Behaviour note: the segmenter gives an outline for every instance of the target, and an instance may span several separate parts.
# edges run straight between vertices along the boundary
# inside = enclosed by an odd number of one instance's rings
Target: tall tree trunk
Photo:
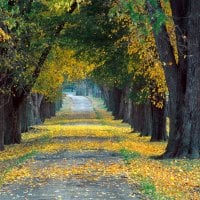
[[[126,106],[126,88],[122,90],[121,100],[120,101],[119,114],[118,115],[119,119],[123,119],[124,121],[124,117]]]
[[[176,149],[175,150],[174,155],[179,157],[183,157],[200,158],[200,77],[200,58],[199,60],[200,54],[200,35],[199,37],[200,29],[199,22],[200,18],[198,14],[200,7],[200,1],[189,0],[185,6],[185,17],[188,17],[187,30],[187,47],[188,51],[187,58],[187,69],[186,88],[185,93],[184,104],[182,112],[182,128],[178,131],[175,145]]]
[[[124,110],[123,117],[124,115],[123,120],[125,122],[131,124],[132,116],[132,108],[133,104],[131,99],[130,99],[129,95],[131,91],[131,88],[128,88],[128,86],[125,90],[124,99],[125,103],[124,101]]]
[[[25,100],[26,96],[22,94],[21,96],[17,97],[18,96],[14,97],[13,98],[13,103],[12,120],[12,129],[11,133],[12,141],[13,144],[17,143],[18,145],[21,141],[21,130],[20,113],[20,109],[23,104],[24,100]]]
[[[26,99],[26,116],[27,120],[26,118],[27,124],[27,128],[28,128],[33,125],[36,125],[33,123],[34,121],[33,109],[32,106],[31,95],[28,95]]]
[[[29,124],[28,110],[29,112],[28,107],[28,102],[29,104],[28,99],[29,101],[28,96],[24,101],[20,107],[20,119],[21,129],[21,133],[27,132],[28,130],[29,125],[28,122]]]
[[[122,90],[117,88],[112,88],[110,92],[110,105],[112,112],[112,113],[115,118],[115,119],[119,119],[119,115],[120,105],[121,100]]]
[[[51,108],[51,103],[49,102],[44,98],[43,98],[41,103],[40,110],[40,117],[43,123],[48,117],[48,119],[51,118],[52,115],[50,115],[55,113],[52,113]]]
[[[20,108],[26,96],[23,95],[19,97],[10,97],[8,104],[5,107],[5,129],[4,129],[6,134],[5,135],[5,144],[9,145],[10,144],[15,144],[15,143],[19,144],[21,141],[21,129],[20,112]]]
[[[21,130],[20,115],[20,111],[19,107],[15,106],[14,105],[12,116],[13,120],[12,118],[12,134],[11,132],[12,139],[12,144],[20,144],[21,140]]]
[[[169,100],[170,106],[170,135],[168,145],[164,157],[183,157],[200,158],[200,125],[199,121],[200,117],[200,78],[200,39],[199,34],[200,30],[199,23],[199,16],[200,2],[193,0],[179,0],[175,1],[171,0],[171,6],[176,30],[178,53],[179,51],[179,62],[176,66],[174,60],[173,51],[169,48],[169,39],[166,40],[167,33],[164,24],[161,28],[159,34],[154,33],[159,54],[162,62],[168,63],[169,60],[172,65],[171,67],[165,68],[165,73],[170,96]],[[147,1],[149,13],[152,18],[152,24],[154,23],[153,16],[156,10],[152,6],[150,1]],[[160,3],[157,8],[161,9]],[[164,53],[166,48],[167,54]]]
[[[109,111],[109,94],[108,89],[104,84],[101,88],[103,96],[104,102],[104,103],[108,109]]]
[[[133,113],[132,118],[133,116],[133,120],[132,123],[133,121],[132,127],[134,130],[135,131],[139,132],[141,133],[143,129],[144,125],[144,105],[138,105],[134,103],[133,104]]]
[[[140,130],[141,134],[141,136],[148,136],[152,135],[152,118],[151,113],[152,113],[151,109],[151,105],[149,101],[145,104],[140,105],[142,110],[143,110],[141,117],[138,122],[139,123],[141,124]]]
[[[34,125],[37,124],[41,124],[42,120],[41,122],[40,115],[40,108],[42,100],[44,96],[40,94],[32,93],[31,96],[31,101],[32,107],[33,117],[34,117],[33,119]]]
[[[56,114],[56,110],[55,103],[54,102],[50,102],[50,113],[51,117],[54,117]]]
[[[12,115],[13,111],[13,98],[11,97],[5,97],[8,98],[8,102],[7,103],[4,107],[4,133],[5,131],[4,137],[4,141],[6,145],[12,144],[12,129],[13,113]]]
[[[0,94],[0,151],[4,150],[4,95]]]
[[[165,104],[163,108],[158,108],[151,104],[152,121],[152,128],[151,141],[165,141],[167,140],[166,129],[166,121],[165,108]]]

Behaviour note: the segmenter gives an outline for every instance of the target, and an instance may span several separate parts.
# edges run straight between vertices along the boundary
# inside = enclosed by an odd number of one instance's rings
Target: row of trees
[[[55,115],[55,110],[60,108],[61,91],[61,87],[66,71],[57,67],[59,66],[51,63],[53,58],[55,64],[56,50],[61,46],[58,41],[62,31],[66,28],[66,18],[76,10],[78,3],[75,1],[45,1],[41,0],[37,1],[29,0],[2,0],[0,3],[0,85],[0,149],[4,150],[4,144],[9,144],[20,143],[21,139],[21,133],[27,130],[28,126],[39,123],[48,117]]]
[[[170,122],[170,127],[168,145],[165,154],[162,156],[167,158],[178,157],[182,157],[199,158],[200,149],[199,118],[199,76],[199,37],[198,12],[199,4],[192,0],[171,1],[163,0],[121,1],[115,0],[97,1],[91,0],[90,3],[80,8],[80,12],[75,15],[70,16],[70,22],[71,26],[63,34],[69,38],[68,45],[77,52],[76,56],[95,64],[97,66],[91,74],[91,78],[101,86],[106,104],[113,113],[116,118],[121,118],[128,122],[133,126],[135,130],[140,131],[142,135],[151,135],[151,140],[156,141],[167,140],[166,131],[166,115],[168,115]]]

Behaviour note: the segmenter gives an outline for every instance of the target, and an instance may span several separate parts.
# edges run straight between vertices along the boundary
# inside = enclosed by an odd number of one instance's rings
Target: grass
[[[146,179],[142,181],[141,180],[140,186],[141,184],[141,188],[143,192],[143,193],[151,197],[155,197],[156,191],[156,187],[155,186],[150,180]]]
[[[122,156],[125,163],[126,164],[130,164],[131,160],[138,158],[141,156],[140,153],[136,152],[133,152],[124,148],[119,151],[119,152],[121,156]]]
[[[141,181],[140,184],[140,188],[143,194],[144,194],[150,198],[150,199],[155,200],[172,200],[172,198],[170,197],[165,196],[157,193],[156,188],[156,187],[151,180],[147,179],[145,179]]]

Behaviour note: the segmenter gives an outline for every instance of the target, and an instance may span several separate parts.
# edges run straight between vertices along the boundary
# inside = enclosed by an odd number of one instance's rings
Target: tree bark
[[[102,85],[104,86],[101,86],[102,95],[103,97],[104,103],[107,108],[108,105],[108,96],[109,98],[106,86]]]
[[[21,129],[21,133],[27,132],[28,130],[28,125],[29,127],[28,122],[28,99],[26,98],[20,107],[20,119]]]
[[[43,123],[47,118],[49,119],[53,116],[55,116],[55,106],[51,104],[53,103],[49,102],[44,98],[43,98],[41,103],[40,110],[40,117]]]
[[[6,104],[5,109],[5,122],[4,120],[5,126],[5,134],[6,132],[4,139],[5,137],[5,144],[9,145],[10,144],[15,144],[15,143],[19,144],[21,141],[21,129],[20,112],[21,106],[23,103],[25,97],[23,95],[19,97],[10,97],[9,100],[8,104]]]
[[[132,88],[126,87],[124,93],[124,106],[123,113],[124,111],[123,116],[123,122],[125,122],[131,124],[132,112],[132,101],[129,96],[131,89]]]
[[[151,140],[152,142],[159,141],[165,141],[167,140],[166,129],[166,122],[165,107],[165,103],[163,108],[158,108],[151,104],[152,121],[152,127]]]
[[[146,134],[143,134],[143,130],[145,121],[144,116],[145,116],[144,111],[144,105],[140,104],[141,105],[138,105],[134,103],[133,104],[133,112],[132,119],[133,117],[132,123],[133,121],[132,125],[132,129],[133,127],[134,131],[140,132],[142,137],[142,135],[144,135]]]
[[[12,144],[20,144],[21,140],[21,130],[20,115],[19,108],[14,106],[13,112],[12,115],[13,120],[12,123],[12,131],[11,135],[12,139]]]
[[[3,151],[4,149],[4,95],[0,94],[0,151]]]
[[[118,115],[119,119],[123,119],[124,121],[125,110],[127,106],[126,103],[127,103],[126,100],[126,88],[122,90],[121,98],[120,103],[119,110],[119,114]]]
[[[55,103],[54,102],[50,102],[50,116],[53,117],[56,115],[56,110]]]
[[[120,105],[121,100],[122,90],[121,90],[117,88],[113,88],[109,90],[109,107],[112,112],[112,113],[115,118],[115,119],[119,119],[119,115]]]
[[[139,114],[140,118],[138,119],[138,123],[140,126],[140,135],[143,136],[148,136],[152,135],[152,116],[151,105],[149,101],[147,101],[147,103],[139,105],[138,104],[139,108]]]
[[[188,17],[187,30],[187,47],[188,51],[187,60],[187,70],[186,87],[185,94],[182,120],[183,122],[181,131],[179,131],[177,135],[178,137],[176,141],[176,147],[175,156],[181,157],[185,157],[198,158],[200,157],[200,78],[199,80],[200,74],[200,35],[199,37],[200,28],[199,23],[200,19],[199,15],[200,3],[199,1],[189,0],[185,6],[186,11],[185,13],[185,17]]]
[[[169,60],[172,65],[164,69],[170,96],[169,97],[169,102],[170,110],[169,114],[170,118],[170,132],[168,145],[164,157],[181,157],[200,158],[200,125],[199,121],[200,117],[200,95],[200,58],[200,39],[199,34],[200,30],[199,25],[199,16],[200,2],[193,0],[180,0],[174,1],[170,0],[176,30],[178,53],[179,51],[179,60],[178,65],[175,65],[172,48],[168,48],[170,45],[169,39],[166,40],[167,31],[164,25],[162,25],[161,30],[158,35],[154,34],[158,51],[162,62],[168,63]],[[149,13],[152,18],[152,24],[154,23],[153,16],[156,10],[152,6],[150,1],[147,2]],[[159,2],[157,9],[161,9]],[[168,54],[164,54],[166,49]]]
[[[42,100],[44,97],[44,96],[40,94],[32,93],[31,96],[31,101],[33,114],[34,120],[33,118],[34,124],[34,125],[41,124],[42,120],[41,122],[40,115],[40,108]]]
[[[6,145],[8,145],[12,144],[12,123],[13,119],[12,115],[13,111],[13,99],[11,96],[8,100],[7,104],[4,107],[4,133],[5,131],[4,137],[4,141]],[[7,96],[6,98],[8,98]]]

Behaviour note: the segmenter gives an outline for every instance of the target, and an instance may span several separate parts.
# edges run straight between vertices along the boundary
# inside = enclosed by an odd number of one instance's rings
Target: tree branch
[[[34,79],[35,80],[36,80],[40,73],[41,69],[45,62],[52,48],[52,44],[48,46],[43,50],[43,51],[40,57],[36,68],[33,75]],[[53,35],[54,35],[55,38],[57,38],[62,30],[63,30],[65,25],[65,21],[64,21],[60,23],[57,27]],[[72,14],[76,9],[78,5],[77,1],[75,1],[71,6],[69,11],[67,12],[70,14]]]
[[[165,74],[166,80],[168,87],[170,93],[176,95],[177,79],[178,72],[178,68],[175,57],[173,48],[171,44],[169,36],[165,24],[162,24],[159,31],[153,30],[154,37],[155,39],[156,45],[160,59],[162,63]],[[157,7],[154,7],[151,2],[150,0],[146,0],[146,4],[147,8],[150,18],[152,26],[154,26],[155,23],[157,23],[155,19],[154,18],[156,14],[156,10],[158,9],[162,10],[162,8],[159,1],[157,1]]]

